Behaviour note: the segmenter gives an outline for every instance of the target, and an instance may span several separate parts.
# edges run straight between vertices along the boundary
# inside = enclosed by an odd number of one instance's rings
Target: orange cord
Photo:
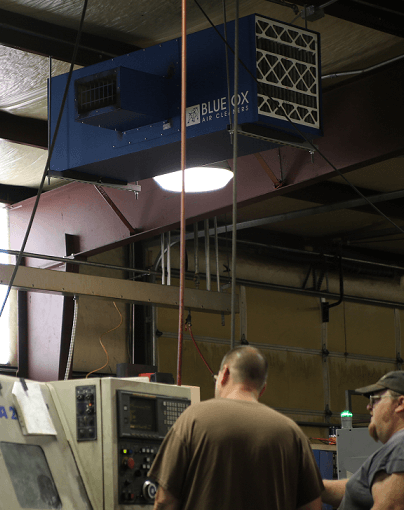
[[[90,372],[86,375],[86,379],[92,374],[106,367],[109,363],[109,354],[101,340],[102,337],[111,332],[119,328],[121,325],[123,321],[123,317],[117,306],[115,302],[113,302],[114,305],[120,316],[120,321],[119,325],[109,330],[104,333],[99,337],[99,341],[107,357],[107,360],[105,364],[101,367],[94,370]]]
[[[188,329],[194,344],[197,350],[203,361],[212,375],[213,376],[214,374],[208,363],[205,359],[198,346],[195,340],[192,332],[191,325],[190,323],[187,323],[185,327],[185,329]]]
[[[325,444],[332,445],[336,445],[336,439],[335,437],[331,437],[329,438],[311,438],[309,439],[317,440]],[[313,426],[315,426],[314,423]]]

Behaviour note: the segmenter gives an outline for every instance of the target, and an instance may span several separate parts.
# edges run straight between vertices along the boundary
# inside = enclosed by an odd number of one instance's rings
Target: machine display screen
[[[131,396],[129,409],[130,411],[130,416],[129,420],[131,429],[134,429],[144,431],[157,432],[156,407],[156,400],[154,399]]]

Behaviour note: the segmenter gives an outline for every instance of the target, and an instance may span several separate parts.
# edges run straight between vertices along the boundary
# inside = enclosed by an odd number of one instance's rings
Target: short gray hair
[[[265,357],[257,348],[247,345],[239,345],[229,351],[224,357],[221,364],[220,370],[222,370],[224,365],[227,364],[234,370],[233,377],[235,382],[248,384],[260,391],[264,388],[266,382],[268,371],[268,363]]]

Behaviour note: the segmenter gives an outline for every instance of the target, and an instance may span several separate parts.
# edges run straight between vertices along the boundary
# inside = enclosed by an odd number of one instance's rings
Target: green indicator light
[[[128,450],[127,449],[123,449],[122,452],[123,454],[127,454],[128,452]]]
[[[340,416],[343,417],[351,417],[354,415],[348,410],[344,410],[341,414]]]

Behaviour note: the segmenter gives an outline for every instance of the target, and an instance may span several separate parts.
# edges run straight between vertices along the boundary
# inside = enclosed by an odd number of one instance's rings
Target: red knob
[[[135,462],[133,458],[129,458],[127,462],[127,465],[128,469],[134,469],[135,465]]]

